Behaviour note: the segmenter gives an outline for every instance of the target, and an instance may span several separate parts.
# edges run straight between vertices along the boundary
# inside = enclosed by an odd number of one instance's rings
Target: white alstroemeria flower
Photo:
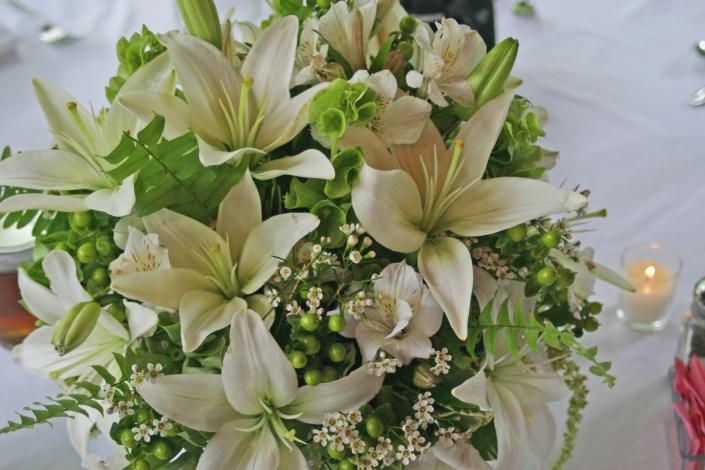
[[[354,330],[364,361],[373,361],[378,350],[382,349],[400,360],[405,364],[409,364],[413,358],[428,358],[432,350],[431,338],[440,328],[444,313],[423,283],[421,276],[404,262],[389,265],[382,271],[373,286],[375,304],[367,308],[359,321],[353,320],[356,325]]]
[[[469,436],[463,433],[458,441],[453,442],[448,440],[441,439],[426,453],[420,456],[417,460],[405,468],[408,470],[490,470],[491,468],[472,445]]]
[[[417,143],[411,146],[395,146],[390,154],[383,145],[363,141],[366,163],[353,187],[352,201],[355,214],[373,238],[386,247],[400,253],[419,252],[418,261],[420,272],[434,296],[445,312],[456,334],[462,339],[466,338],[473,283],[472,259],[467,246],[448,232],[464,237],[474,237],[492,234],[529,220],[557,212],[577,209],[586,205],[587,199],[582,195],[527,178],[508,177],[482,179],[491,152],[504,122],[512,97],[510,92],[493,99],[478,110],[460,131],[454,148],[447,149],[438,130],[429,122]]]
[[[407,75],[407,82],[409,86],[419,89],[422,96],[426,96],[439,106],[448,106],[448,102],[443,95],[447,95],[463,106],[471,106],[474,102],[474,93],[467,81],[468,76],[486,54],[486,45],[477,31],[472,30],[468,25],[459,25],[455,19],[447,18],[438,23],[435,35],[431,37],[433,33],[427,25],[421,25],[415,34],[415,38],[420,47],[420,53],[417,58],[416,70],[410,71]]]
[[[161,414],[187,427],[204,432],[215,432],[198,463],[197,470],[307,469],[306,459],[296,445],[297,439],[293,428],[287,428],[287,421],[296,420],[311,424],[321,424],[326,413],[356,409],[373,398],[381,388],[384,378],[368,374],[364,365],[344,378],[315,386],[299,387],[295,370],[257,313],[245,309],[233,317],[230,332],[230,344],[223,361],[222,375],[189,374],[164,376],[138,386],[137,391],[148,404]]]
[[[424,100],[403,94],[398,88],[396,79],[390,71],[386,70],[371,75],[366,71],[362,70],[355,73],[350,82],[354,83],[361,82],[369,86],[377,95],[377,102],[379,109],[379,114],[365,128],[353,127],[348,127],[345,134],[341,140],[341,145],[351,147],[357,145],[361,142],[373,137],[369,135],[370,132],[383,143],[388,146],[395,145],[412,144],[418,141],[432,111],[432,106]]]
[[[96,326],[86,341],[73,350],[63,355],[58,354],[52,342],[53,326],[76,304],[93,300],[83,288],[77,278],[75,261],[66,251],[54,250],[43,259],[43,268],[51,286],[51,290],[32,280],[24,270],[18,271],[18,281],[23,300],[32,314],[46,324],[33,332],[19,345],[12,350],[13,359],[21,366],[41,376],[61,381],[71,377],[78,377],[82,380],[101,380],[91,366],[100,364],[114,374],[118,373],[119,369],[113,355],[115,353],[124,354],[127,349],[135,340],[153,335],[158,323],[157,313],[136,303],[125,302],[129,330],[107,312],[102,311]]]
[[[242,297],[256,293],[277,270],[281,259],[286,258],[295,244],[318,226],[319,220],[315,215],[304,213],[291,213],[276,215],[263,222],[260,198],[251,175],[247,171],[241,181],[231,189],[220,206],[215,230],[183,215],[167,210],[162,210],[143,219],[148,232],[158,234],[160,243],[169,250],[171,269],[139,273],[120,277],[113,281],[113,289],[128,297],[164,307],[179,310],[182,344],[185,351],[195,351],[209,334],[226,327],[236,313],[246,309],[247,303]]]
[[[348,7],[347,2],[335,2],[330,8],[320,19],[318,31],[327,43],[341,55],[354,71],[367,69],[367,59],[369,43],[377,13],[377,0],[372,0],[361,6],[354,6],[351,11]]]
[[[325,84],[315,86],[292,98],[288,89],[293,70],[298,32],[298,19],[288,15],[266,29],[251,48],[240,69],[236,69],[220,50],[208,43],[192,36],[173,32],[160,38],[173,59],[179,81],[189,103],[172,94],[158,93],[125,93],[120,102],[145,120],[157,113],[165,117],[167,127],[175,134],[185,134],[191,128],[197,137],[201,162],[207,166],[221,165],[227,162],[237,163],[247,156],[261,157],[286,144],[302,131],[307,124],[308,104],[312,98]],[[271,179],[284,174],[308,178],[334,179],[334,169],[327,157],[319,151],[309,149],[298,155],[269,161],[253,168],[253,177],[260,179]]]
[[[304,85],[317,83],[323,81],[322,74],[325,70],[327,62],[328,48],[328,44],[321,44],[319,34],[316,32],[318,28],[318,20],[314,18],[309,18],[304,22],[304,26],[300,36],[299,45],[296,52],[296,56],[294,72],[292,78],[292,86]]]
[[[128,226],[128,237],[124,248],[124,252],[109,265],[111,279],[114,280],[118,277],[143,272],[164,270],[170,268],[170,264],[168,254],[168,250],[160,246],[159,242],[159,238],[157,234],[146,234],[134,227]]]
[[[88,416],[77,413],[72,414],[73,418],[67,420],[67,430],[71,444],[82,459],[82,467],[87,470],[121,470],[130,465],[125,456],[125,448],[117,445],[109,437],[112,424],[117,423],[119,418],[117,413],[109,414],[105,410],[102,414],[94,408],[84,407],[83,409],[87,412]],[[104,458],[99,455],[89,451],[89,443],[94,434],[94,428],[98,430],[112,445],[114,452],[110,457]]]
[[[56,210],[66,212],[76,212],[90,209],[107,213],[114,216],[124,216],[130,213],[135,202],[134,175],[121,182],[113,180],[106,172],[113,168],[104,158],[117,146],[124,132],[128,131],[134,134],[141,124],[135,116],[115,101],[105,115],[96,116],[79,104],[69,94],[53,83],[34,78],[35,93],[57,142],[58,149],[23,152],[0,162],[0,185],[50,191],[81,190],[93,191],[89,194],[71,195],[23,194],[11,197],[0,203],[0,213],[32,209]],[[118,96],[141,90],[173,90],[175,81],[168,54],[163,54],[135,72],[123,86]]]
[[[498,451],[497,470],[523,468],[529,463],[535,468],[546,468],[546,464],[555,443],[556,431],[555,421],[547,403],[562,399],[569,392],[563,380],[550,367],[532,362],[526,363],[525,358],[503,354],[499,359],[487,358],[480,371],[452,391],[453,395],[464,402],[474,404],[485,410],[491,410],[494,416],[494,425],[497,433]]]

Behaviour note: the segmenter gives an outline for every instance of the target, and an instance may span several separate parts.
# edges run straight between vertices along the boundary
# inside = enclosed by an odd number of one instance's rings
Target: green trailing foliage
[[[244,174],[248,163],[246,159],[239,166],[204,167],[199,160],[197,142],[192,132],[169,141],[161,138],[164,126],[164,117],[157,116],[135,137],[125,134],[118,146],[106,159],[116,167],[108,173],[117,180],[121,180],[137,172],[137,177],[135,182],[136,200],[135,210],[138,216],[145,216],[163,208],[168,208],[203,222],[213,221],[217,213],[218,206],[232,186],[236,184]]]

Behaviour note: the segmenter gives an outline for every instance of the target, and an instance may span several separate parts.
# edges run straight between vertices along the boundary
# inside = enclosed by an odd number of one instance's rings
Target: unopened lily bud
[[[413,379],[413,384],[422,389],[429,389],[435,387],[439,380],[431,371],[431,367],[427,362],[422,362],[417,365],[414,370]]]
[[[478,108],[502,93],[506,82],[510,74],[517,56],[519,44],[517,40],[512,38],[507,38],[490,50],[469,76],[467,80],[474,92],[475,96],[475,104]]]
[[[222,37],[221,26],[214,0],[177,0],[177,4],[187,30],[192,35],[208,42],[220,49],[222,45]]]
[[[91,301],[77,304],[73,307],[56,323],[52,337],[52,342],[57,352],[61,355],[68,353],[84,343],[93,331],[101,314],[102,308],[98,303]]]

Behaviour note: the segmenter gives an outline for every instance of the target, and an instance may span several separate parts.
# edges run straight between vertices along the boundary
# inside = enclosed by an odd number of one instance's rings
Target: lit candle
[[[624,275],[636,290],[635,294],[624,291],[620,292],[620,303],[618,311],[619,316],[631,326],[639,330],[654,331],[662,329],[666,324],[668,317],[668,308],[674,296],[678,272],[680,268],[680,259],[674,254],[677,264],[669,263],[668,255],[672,254],[656,243],[640,247],[642,259],[627,259],[626,252],[623,261]]]

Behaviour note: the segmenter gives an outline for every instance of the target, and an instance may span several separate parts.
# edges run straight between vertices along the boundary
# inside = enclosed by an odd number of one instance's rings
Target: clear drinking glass
[[[32,229],[31,225],[20,230],[12,229],[0,229],[0,345],[8,348],[21,342],[35,327],[36,319],[25,310],[19,302],[21,298],[17,280],[17,273],[20,263],[25,260],[31,260],[34,241],[31,233]]]
[[[669,308],[674,296],[679,275],[682,269],[683,262],[675,251],[658,243],[643,243],[627,247],[622,254],[621,263],[624,276],[629,280],[636,289],[635,294],[621,290],[617,315],[629,326],[637,331],[653,332],[662,330],[667,325],[669,314]]]

